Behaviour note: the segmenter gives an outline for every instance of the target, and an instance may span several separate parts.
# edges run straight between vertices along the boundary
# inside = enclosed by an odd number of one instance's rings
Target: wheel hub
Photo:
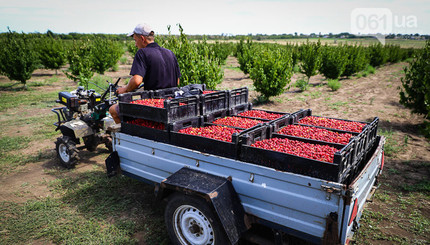
[[[66,145],[65,144],[61,144],[59,147],[59,155],[64,162],[69,162],[70,158],[69,151]]]
[[[178,237],[182,244],[205,245],[210,244],[214,244],[214,232],[212,227],[209,221],[200,210],[188,205],[184,205],[177,208],[174,215],[175,223],[175,231]]]

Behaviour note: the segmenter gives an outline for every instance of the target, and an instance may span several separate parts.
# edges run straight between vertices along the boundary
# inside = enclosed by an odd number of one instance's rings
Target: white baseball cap
[[[131,31],[127,36],[134,36],[132,35],[137,34],[145,36],[151,35],[149,34],[154,31],[153,30],[149,25],[145,23],[140,23],[142,24],[138,24],[134,29],[132,33]]]

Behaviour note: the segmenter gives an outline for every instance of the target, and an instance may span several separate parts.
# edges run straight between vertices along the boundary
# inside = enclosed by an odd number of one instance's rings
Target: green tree
[[[330,47],[326,45],[324,48],[322,53],[321,66],[319,70],[326,78],[331,79],[338,79],[343,73],[345,69],[347,62],[347,56],[345,50],[345,48],[341,46],[334,47]]]
[[[90,41],[86,41],[78,40],[79,41],[74,41],[67,53],[67,59],[70,66],[68,70],[65,72],[66,76],[74,81],[78,82],[78,84],[87,88],[88,88],[88,81],[93,77],[94,73],[93,68],[92,70],[93,64],[92,49]]]
[[[345,69],[342,75],[348,77],[361,71],[365,69],[365,68],[368,64],[367,54],[365,49],[361,46],[356,45],[352,46],[349,46],[345,47],[346,49],[347,62],[346,63]]]
[[[424,115],[426,121],[426,125],[425,132],[427,137],[430,137],[430,66],[430,40],[427,40],[425,47],[421,52],[417,53],[413,61],[409,62],[409,67],[405,67],[405,76],[402,80],[402,84],[403,88],[400,93],[400,103],[411,109],[415,113]]]
[[[368,47],[369,60],[369,64],[374,67],[377,67],[382,65],[386,63],[388,59],[387,53],[385,48],[383,47],[381,43],[377,43],[379,44],[374,44]]]
[[[100,74],[104,74],[104,72],[110,68],[114,67],[118,62],[124,52],[122,46],[119,42],[99,37],[95,37],[91,46],[92,60],[92,69],[96,72]]]
[[[38,49],[39,59],[41,63],[45,68],[50,69],[54,69],[57,75],[57,70],[61,68],[66,63],[65,51],[62,40],[57,40],[51,37],[43,38],[38,40]]]
[[[11,80],[15,80],[21,82],[24,86],[24,90],[26,87],[26,82],[31,78],[32,74],[37,67],[38,63],[38,57],[37,53],[34,49],[33,43],[26,34],[20,34],[13,32],[9,30],[9,31],[4,38],[0,40],[0,73],[6,76]]]
[[[269,100],[270,97],[279,95],[283,93],[286,86],[290,83],[292,74],[292,70],[293,66],[292,56],[291,52],[287,52],[282,49],[276,49],[274,50],[263,50],[260,52],[254,53],[255,57],[255,61],[252,67],[249,71],[251,79],[253,80],[253,84],[257,91],[261,94],[263,100]]]
[[[308,39],[307,43],[302,45],[301,50],[301,58],[300,56],[301,61],[300,68],[301,72],[307,76],[309,82],[310,77],[318,74],[318,70],[320,69],[322,61],[321,56],[321,44],[319,39],[317,43],[310,43]]]

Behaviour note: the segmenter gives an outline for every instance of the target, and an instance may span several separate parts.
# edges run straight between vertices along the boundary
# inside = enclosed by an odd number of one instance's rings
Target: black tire
[[[66,136],[62,136],[62,137],[57,138],[56,144],[56,148],[57,156],[60,160],[61,164],[65,167],[69,169],[74,168],[77,163],[78,163],[79,159],[78,153],[79,153],[78,149],[76,148],[76,144],[70,137]]]
[[[194,245],[219,245],[230,244],[223,227],[221,223],[213,210],[212,206],[203,199],[198,197],[176,193],[169,198],[164,215],[168,233],[171,240],[172,244],[179,245],[191,244]]]
[[[84,144],[87,150],[91,152],[95,151],[98,145],[99,140],[98,139],[95,135],[91,135],[89,136],[83,137]]]

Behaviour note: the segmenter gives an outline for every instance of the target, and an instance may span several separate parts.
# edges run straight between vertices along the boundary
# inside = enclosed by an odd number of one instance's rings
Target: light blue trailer
[[[121,133],[116,131],[113,135],[115,158],[123,174],[147,182],[154,184],[159,198],[168,198],[165,217],[169,234],[175,244],[224,244],[225,242],[236,243],[242,234],[254,223],[259,223],[317,244],[347,244],[359,226],[359,221],[367,199],[372,195],[383,166],[383,147],[385,139],[378,135],[375,145],[364,161],[362,170],[352,182],[348,185],[278,170],[233,159],[221,157]]]

